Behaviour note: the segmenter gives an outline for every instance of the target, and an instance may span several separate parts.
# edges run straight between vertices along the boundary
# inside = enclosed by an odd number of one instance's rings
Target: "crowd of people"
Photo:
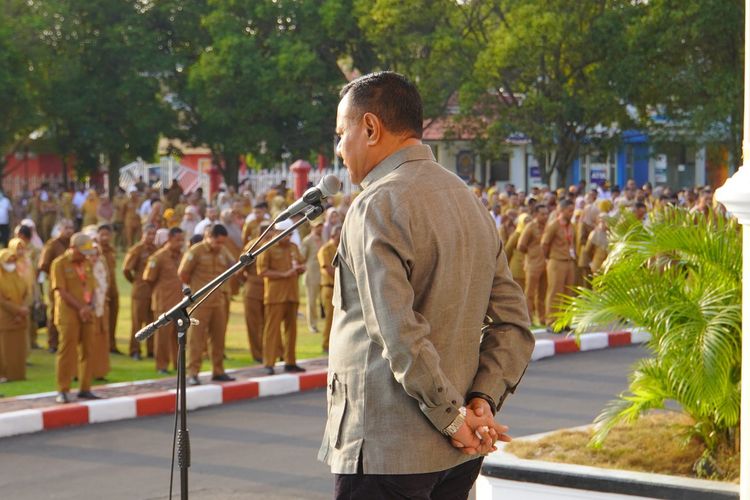
[[[513,278],[525,292],[530,317],[534,323],[546,326],[551,332],[555,309],[560,308],[559,299],[562,295],[571,295],[573,286],[587,286],[591,276],[599,271],[609,252],[608,225],[623,213],[630,212],[638,220],[645,224],[649,223],[650,214],[663,207],[674,206],[705,214],[723,212],[723,206],[715,203],[710,185],[673,191],[668,187],[653,187],[649,182],[639,187],[631,178],[623,188],[605,183],[587,188],[585,181],[553,191],[544,186],[532,188],[529,193],[517,192],[513,184],[507,184],[504,190],[474,188],[476,195],[482,198],[494,218],[503,243]]]
[[[135,339],[136,332],[182,299],[184,286],[195,291],[236,262],[241,253],[260,246],[292,225],[291,220],[270,226],[275,217],[295,199],[284,182],[258,195],[247,187],[222,189],[208,201],[201,190],[185,194],[177,182],[164,189],[154,189],[141,180],[126,191],[120,188],[111,199],[94,189],[56,189],[44,183],[35,191],[10,198],[0,193],[0,328],[0,381],[24,380],[29,349],[40,349],[37,330],[47,326],[47,350],[56,356],[58,403],[69,402],[72,381],[78,379],[78,398],[98,399],[91,389],[92,380],[106,380],[112,355],[130,355],[133,359],[154,358],[155,369],[163,375],[176,368],[177,338],[174,324],[161,329],[142,348]],[[523,193],[510,184],[501,189],[469,184],[494,220],[505,249],[512,277],[526,293],[530,316],[535,323],[550,326],[558,296],[574,285],[581,285],[602,266],[608,251],[607,220],[626,210],[647,224],[650,212],[668,203],[704,213],[713,209],[711,188],[706,187],[673,192],[667,187],[636,186],[630,179],[623,189],[605,184],[588,189],[584,182],[554,191],[542,186]],[[295,230],[207,299],[192,315],[198,322],[188,334],[187,373],[190,385],[200,385],[199,371],[206,356],[210,359],[213,381],[234,380],[224,369],[225,337],[232,297],[241,293],[250,353],[270,376],[280,358],[285,372],[305,371],[295,362],[300,280],[308,298],[304,316],[310,332],[322,332],[321,349],[327,353],[333,312],[334,261],[351,195],[338,195],[328,200],[324,216]],[[118,272],[131,284],[131,324],[127,352],[121,352],[116,342],[119,307]],[[125,255],[118,269],[117,253]]]

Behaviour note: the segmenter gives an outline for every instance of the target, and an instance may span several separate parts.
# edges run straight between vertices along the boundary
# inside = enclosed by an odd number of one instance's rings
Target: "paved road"
[[[330,499],[332,481],[327,469],[315,459],[322,432],[325,410],[323,390],[251,401],[200,410],[189,414],[193,464],[190,470],[190,499]],[[172,417],[161,416],[136,420],[93,425],[0,440],[0,498],[11,500],[74,499],[167,499]],[[518,436],[589,423],[607,401],[627,387],[628,368],[646,352],[639,346],[560,356],[532,363],[517,394],[508,400],[501,419],[511,427],[511,434]],[[176,486],[174,499],[180,497]],[[179,483],[178,470],[174,480]]]

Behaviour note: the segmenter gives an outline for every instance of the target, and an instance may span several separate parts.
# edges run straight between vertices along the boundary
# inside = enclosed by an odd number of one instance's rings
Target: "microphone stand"
[[[178,364],[177,391],[180,424],[177,439],[177,454],[180,471],[181,499],[188,500],[188,469],[190,465],[190,443],[187,425],[186,390],[186,339],[188,330],[191,325],[197,324],[197,320],[191,319],[190,315],[200,304],[207,297],[221,286],[238,271],[255,262],[257,256],[280,241],[305,222],[311,221],[323,213],[322,204],[312,205],[305,211],[304,216],[290,227],[273,238],[254,252],[252,248],[247,252],[241,255],[236,263],[193,294],[187,286],[183,291],[185,298],[171,309],[159,316],[159,318],[139,331],[135,336],[136,340],[143,342],[149,338],[160,328],[174,321],[177,329],[179,351]],[[198,302],[189,312],[188,307]]]

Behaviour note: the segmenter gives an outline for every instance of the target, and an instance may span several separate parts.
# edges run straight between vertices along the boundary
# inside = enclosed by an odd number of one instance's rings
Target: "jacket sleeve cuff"
[[[456,392],[437,406],[429,407],[422,403],[420,405],[422,411],[436,429],[441,432],[450,425],[459,414],[459,408],[464,405],[464,398]]]

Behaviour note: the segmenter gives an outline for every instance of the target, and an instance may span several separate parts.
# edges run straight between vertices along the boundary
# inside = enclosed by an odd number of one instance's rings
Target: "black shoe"
[[[264,367],[264,372],[265,370],[266,375],[274,375],[275,373],[275,371],[273,367]]]
[[[107,379],[104,377],[98,377],[93,380],[100,382],[107,382]]]
[[[110,354],[119,355],[123,355],[123,353],[116,348],[112,348],[110,351]]]
[[[224,374],[216,375],[212,376],[212,381],[215,381],[224,382],[237,380],[235,378],[225,373]]]
[[[187,381],[188,385],[192,386],[196,386],[201,385],[201,382],[198,376],[190,376]]]
[[[57,348],[55,347],[50,347],[49,346],[48,351],[51,354],[55,354],[57,352]]]
[[[139,353],[132,353],[131,356],[132,359],[136,361],[141,361],[141,354]]]
[[[93,400],[102,399],[101,397],[97,395],[90,391],[79,391],[77,395],[78,400],[79,399],[84,399]]]
[[[147,356],[148,358],[153,359],[154,357],[154,353],[148,353]]]
[[[306,372],[307,371],[303,368],[295,364],[291,365],[285,365],[284,367],[284,371],[287,372],[298,373],[302,372]]]
[[[166,369],[161,369],[157,371],[160,374],[164,375],[168,375],[169,373],[170,372]]]
[[[66,392],[59,392],[55,400],[57,404],[66,404],[70,402],[69,394]]]
[[[42,348],[35,342],[31,344],[31,349],[37,350]]]

